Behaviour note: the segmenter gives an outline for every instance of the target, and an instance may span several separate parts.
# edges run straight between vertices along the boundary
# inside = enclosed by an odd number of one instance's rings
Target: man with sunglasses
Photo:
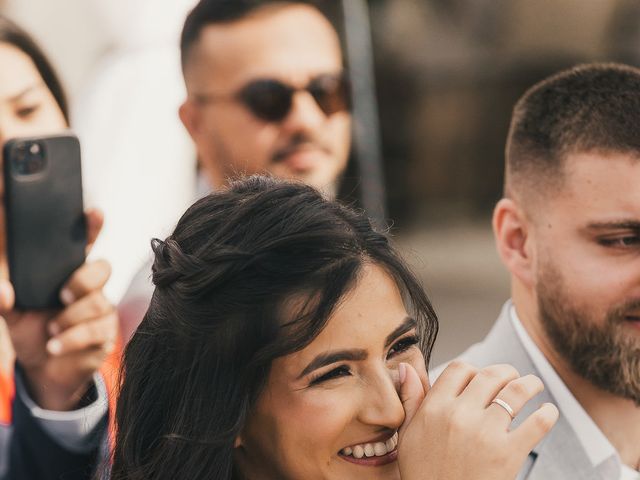
[[[178,111],[181,119],[195,143],[205,191],[222,187],[229,178],[258,173],[269,173],[278,178],[296,179],[316,187],[330,196],[336,195],[341,177],[347,165],[351,143],[351,120],[348,85],[344,71],[340,41],[336,31],[325,15],[310,2],[274,0],[201,0],[186,18],[181,39],[182,67],[188,96]],[[119,310],[125,336],[135,329],[146,311],[153,289],[149,277],[151,268],[149,263],[137,274],[120,304]]]
[[[335,193],[339,177],[346,167],[350,149],[351,129],[347,84],[343,70],[341,48],[337,33],[325,16],[308,2],[293,1],[203,0],[195,7],[186,20],[181,41],[182,65],[188,97],[180,109],[180,117],[196,145],[200,164],[208,182],[215,188],[224,184],[229,177],[268,172],[277,177],[299,179],[331,194]]]

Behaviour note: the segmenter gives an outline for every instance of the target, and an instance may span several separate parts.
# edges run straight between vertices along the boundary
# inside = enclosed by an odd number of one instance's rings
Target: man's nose
[[[287,133],[294,134],[302,132],[310,132],[319,128],[326,120],[326,116],[310,93],[306,91],[299,91],[293,94],[291,108],[289,113],[282,122],[282,127]]]
[[[399,381],[397,370],[384,368],[374,378],[366,387],[366,392],[363,393],[363,402],[359,417],[363,423],[391,429],[398,429],[406,416],[398,393]]]

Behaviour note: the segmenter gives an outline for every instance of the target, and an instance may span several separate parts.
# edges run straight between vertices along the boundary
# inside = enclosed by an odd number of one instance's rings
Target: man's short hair
[[[187,17],[182,31],[180,44],[182,67],[184,71],[191,49],[198,39],[203,29],[207,26],[214,24],[231,22],[242,19],[257,10],[266,6],[272,5],[303,4],[314,4],[314,1],[294,0],[200,0],[198,4],[193,8]]]
[[[510,196],[514,190],[519,192],[533,186],[537,191],[560,185],[563,179],[563,165],[567,155],[575,153],[601,152],[629,153],[640,156],[640,69],[620,64],[603,63],[581,65],[559,73],[546,79],[529,89],[514,107],[506,148],[506,164],[505,195]]]

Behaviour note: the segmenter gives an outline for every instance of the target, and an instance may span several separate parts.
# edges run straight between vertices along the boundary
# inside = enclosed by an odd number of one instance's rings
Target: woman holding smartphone
[[[156,287],[146,316],[126,348],[121,389],[117,407],[117,433],[111,480],[271,480],[294,479],[513,480],[529,452],[555,423],[558,409],[547,403],[512,430],[511,419],[543,386],[535,376],[520,377],[512,367],[500,365],[480,370],[457,362],[448,367],[431,388],[426,368],[437,330],[437,318],[423,290],[383,234],[374,231],[365,217],[327,199],[310,187],[253,176],[196,202],[182,217],[171,237],[154,243],[153,281]]]
[[[64,478],[89,478],[98,450],[99,441],[91,435],[104,426],[106,389],[100,376],[95,376],[116,344],[118,323],[114,309],[101,292],[110,274],[110,266],[104,261],[86,262],[72,274],[59,294],[63,307],[54,311],[17,311],[14,307],[14,291],[8,276],[4,208],[0,208],[0,335],[0,479],[35,478],[42,479],[59,478],[64,474],[72,475]],[[65,132],[68,127],[67,105],[62,87],[45,55],[26,32],[4,17],[0,17],[0,144],[17,137],[47,135]],[[103,222],[101,213],[94,210],[86,212],[89,246],[95,241]],[[4,205],[4,189],[0,186],[0,197]]]

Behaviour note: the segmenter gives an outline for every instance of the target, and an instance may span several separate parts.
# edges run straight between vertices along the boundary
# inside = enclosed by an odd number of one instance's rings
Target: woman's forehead
[[[21,50],[14,46],[5,42],[0,42],[0,101],[7,101],[12,99],[33,89],[38,89],[42,87],[42,79],[35,65],[29,56]]]
[[[400,291],[394,279],[382,268],[373,264],[365,265],[354,286],[345,295],[330,317],[323,329],[312,342],[300,351],[286,356],[282,359],[293,367],[308,361],[320,353],[333,350],[360,349],[371,350],[373,355],[377,350],[383,350],[387,336],[404,323],[408,315]],[[306,300],[298,299],[297,307],[302,306],[304,301],[310,301],[308,296]]]

